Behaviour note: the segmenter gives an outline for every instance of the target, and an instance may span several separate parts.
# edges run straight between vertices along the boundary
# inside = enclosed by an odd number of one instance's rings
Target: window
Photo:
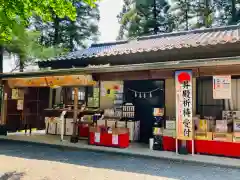
[[[86,93],[85,91],[86,91],[85,87],[79,87],[78,96],[78,101],[85,101],[85,97]],[[72,100],[74,100],[74,89],[72,89]]]
[[[205,79],[203,78],[198,78],[197,81],[197,113],[201,115],[202,116],[211,116],[219,118],[221,118],[221,114],[224,109],[224,105],[223,100],[215,99],[213,99],[212,79],[210,78]]]

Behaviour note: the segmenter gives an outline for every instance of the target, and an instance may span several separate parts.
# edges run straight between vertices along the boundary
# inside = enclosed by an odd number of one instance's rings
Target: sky
[[[100,3],[100,15],[99,30],[101,34],[100,39],[99,37],[99,42],[110,42],[115,41],[118,34],[119,28],[119,24],[117,19],[117,15],[118,15],[122,8],[123,2],[123,0],[102,0]]]

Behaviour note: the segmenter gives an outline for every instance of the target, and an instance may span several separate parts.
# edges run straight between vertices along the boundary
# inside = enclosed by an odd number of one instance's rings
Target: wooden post
[[[49,90],[49,108],[54,108],[52,107],[53,97],[53,89],[51,87]]]
[[[2,92],[1,97],[2,95],[1,100],[1,112],[0,127],[0,135],[7,135],[6,122],[7,105],[7,93],[5,93],[5,88],[3,84],[2,87]]]
[[[77,122],[78,110],[78,89],[76,86],[74,89],[74,104],[73,119],[73,125],[74,123],[73,128],[73,133],[71,138],[71,142],[74,143],[78,142],[77,129],[76,130],[77,126]]]

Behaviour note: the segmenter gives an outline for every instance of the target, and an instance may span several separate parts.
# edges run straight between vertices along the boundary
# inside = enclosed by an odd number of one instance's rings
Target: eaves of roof
[[[51,76],[51,75],[58,76],[56,75],[78,74],[94,74],[116,72],[120,72],[141,71],[146,70],[167,69],[178,69],[187,68],[204,67],[217,66],[236,65],[240,65],[240,57],[225,57],[223,58],[199,59],[192,60],[172,61],[163,62],[147,63],[138,64],[120,65],[98,68],[87,67],[83,68],[77,68],[65,69],[53,70],[43,71],[29,72],[7,73],[1,74],[0,77],[1,78],[5,80],[9,78],[30,77]]]
[[[169,33],[162,34],[149,36],[139,37],[134,40],[125,41],[121,41],[113,43],[109,43],[95,44],[89,48],[74,52],[72,52],[64,56],[57,57],[45,60],[46,61],[67,60],[80,59],[93,58],[114,56],[119,55],[139,53],[145,52],[160,51],[185,48],[199,47],[208,46],[212,46],[220,44],[235,43],[240,41],[240,29],[239,25],[234,25],[236,26],[231,26],[214,28],[200,29],[196,30],[179,32]]]

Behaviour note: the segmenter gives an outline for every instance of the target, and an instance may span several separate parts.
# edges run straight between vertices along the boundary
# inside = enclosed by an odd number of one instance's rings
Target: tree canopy
[[[146,35],[157,34],[152,29],[157,27],[157,33],[163,33],[184,30],[189,30],[199,28],[204,28],[215,27],[225,25],[230,25],[238,24],[240,20],[240,1],[238,0],[171,0],[124,0],[124,4],[121,11],[118,16],[119,21],[121,25],[120,28],[118,39],[122,39],[126,38],[139,36]]]
[[[66,19],[74,24],[78,17],[78,12],[73,0],[44,0],[40,1],[34,0],[2,0],[0,4],[0,65],[1,63],[0,71],[2,71],[3,51],[4,49],[14,53],[18,54],[20,63],[23,67],[25,61],[26,62],[34,57],[46,58],[49,55],[56,55],[56,53],[59,53],[58,49],[52,46],[45,47],[43,43],[41,46],[38,40],[41,39],[41,31],[40,33],[32,29],[31,28],[32,19],[36,18],[44,23],[55,23],[56,17],[59,19]],[[81,2],[91,8],[95,7],[98,0],[81,0]]]
[[[96,41],[99,35],[98,30],[98,22],[100,18],[98,5],[95,4],[94,8],[85,3],[81,0],[72,0],[73,4],[76,9],[76,17],[75,22],[68,18],[62,18],[56,15],[57,14],[52,14],[53,22],[45,22],[37,17],[34,18],[32,24],[32,28],[36,30],[41,32],[40,43],[46,46],[56,46],[64,48],[70,51],[73,51],[86,46],[88,41]]]

